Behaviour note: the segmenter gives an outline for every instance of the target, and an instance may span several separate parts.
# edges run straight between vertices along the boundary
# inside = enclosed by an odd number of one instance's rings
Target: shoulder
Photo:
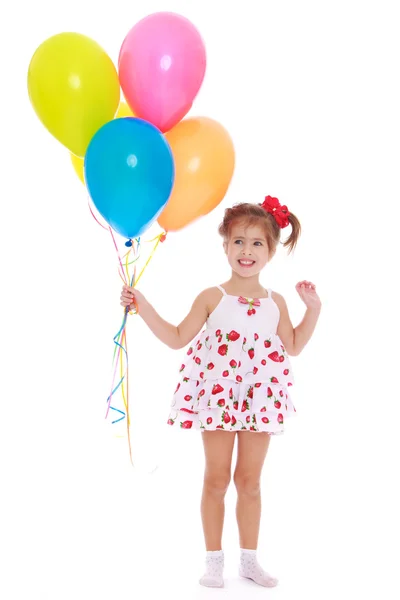
[[[211,314],[223,297],[223,293],[215,286],[206,289],[199,293],[195,301],[196,303],[205,307],[208,314]]]
[[[215,285],[214,287],[210,287],[205,289],[199,293],[196,299],[204,300],[206,301],[211,300],[220,299],[223,294],[222,293]]]
[[[272,299],[278,303],[279,302],[285,302],[284,298],[282,295],[275,291],[271,290],[271,293]]]
[[[285,300],[283,296],[277,292],[273,291],[271,291],[271,295],[272,299],[277,305],[280,310],[283,310],[287,309],[287,305]]]

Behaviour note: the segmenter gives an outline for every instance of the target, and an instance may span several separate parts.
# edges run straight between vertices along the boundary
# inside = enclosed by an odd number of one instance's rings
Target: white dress
[[[296,412],[288,391],[294,382],[290,361],[277,332],[281,312],[268,289],[268,298],[252,299],[228,295],[222,287],[218,286],[222,294],[221,300],[207,320],[205,328],[190,346],[185,360],[180,369],[181,378],[174,394],[168,424],[187,429],[238,431],[245,430],[275,434],[283,433],[285,419]]]

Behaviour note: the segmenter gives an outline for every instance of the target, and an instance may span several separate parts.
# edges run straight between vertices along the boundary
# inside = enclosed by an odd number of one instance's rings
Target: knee
[[[234,481],[238,494],[253,497],[260,495],[260,481],[258,477],[255,477],[248,473],[236,472],[234,476]]]
[[[229,473],[223,473],[206,473],[204,480],[204,486],[206,490],[210,493],[214,495],[221,496],[225,496],[227,490],[229,486],[231,477]]]

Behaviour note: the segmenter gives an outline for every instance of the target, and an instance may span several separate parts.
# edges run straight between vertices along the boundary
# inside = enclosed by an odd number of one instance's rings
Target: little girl
[[[260,478],[271,435],[283,434],[285,419],[295,412],[289,393],[293,378],[289,356],[297,356],[309,341],[319,318],[321,303],[314,284],[304,281],[297,283],[296,289],[307,308],[303,319],[297,327],[293,328],[284,298],[270,289],[265,290],[259,280],[260,273],[275,254],[282,229],[291,224],[291,232],[284,244],[290,252],[295,248],[300,232],[300,222],[277,199],[267,196],[261,205],[242,203],[226,210],[219,231],[223,239],[223,246],[232,271],[231,278],[224,284],[204,290],[195,300],[189,313],[178,327],[166,322],[137,289],[124,286],[121,297],[122,306],[137,309],[139,314],[154,334],[172,349],[184,348],[202,331],[196,341],[189,346],[186,358],[180,369],[181,378],[174,395],[168,423],[186,429],[196,428],[202,431],[206,464],[201,509],[206,548],[206,570],[199,583],[209,587],[223,587],[224,554],[221,547],[224,516],[224,499],[231,477],[231,466],[234,443],[237,432],[238,455],[234,478],[238,495],[237,514],[241,551],[239,575],[267,587],[274,587],[278,581],[262,569],[256,557],[261,515]]]

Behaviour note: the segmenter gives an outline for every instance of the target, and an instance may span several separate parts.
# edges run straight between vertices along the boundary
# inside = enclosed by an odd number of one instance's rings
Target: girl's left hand
[[[296,289],[301,298],[308,308],[315,309],[321,309],[321,301],[316,291],[316,286],[312,283],[308,281],[301,281],[296,285]]]

